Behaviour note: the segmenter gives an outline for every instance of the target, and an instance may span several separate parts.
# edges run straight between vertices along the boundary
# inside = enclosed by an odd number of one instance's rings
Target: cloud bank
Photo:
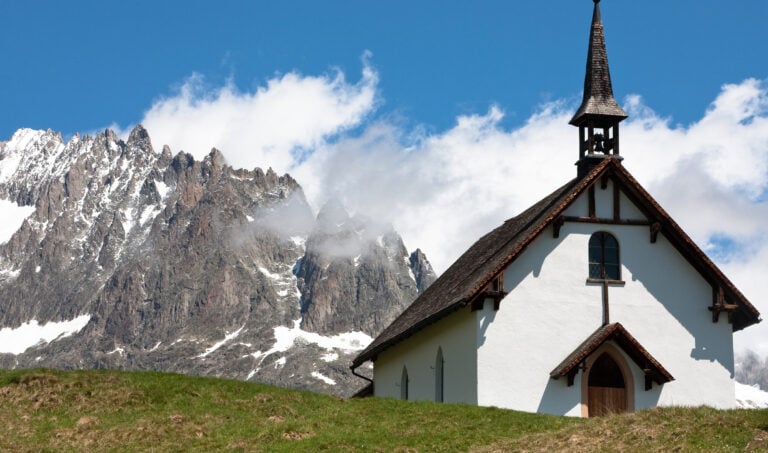
[[[378,75],[368,64],[366,55],[361,80],[355,84],[348,83],[340,70],[324,76],[305,76],[292,72],[272,79],[252,93],[238,91],[233,83],[209,90],[202,75],[194,74],[187,79],[175,95],[157,100],[145,114],[142,123],[151,132],[154,146],[168,144],[176,151],[183,150],[198,157],[206,154],[214,147],[224,151],[228,162],[235,167],[252,168],[256,166],[269,167],[286,171],[329,138],[358,125],[375,106]]]
[[[199,77],[193,75],[176,95],[159,100],[148,110],[143,121],[156,145],[169,144],[174,151],[183,149],[201,158],[214,146],[222,150],[231,165],[238,167],[272,166],[279,172],[288,171],[299,181],[316,210],[329,196],[340,199],[349,209],[393,224],[410,248],[421,247],[440,273],[479,237],[575,176],[578,131],[567,124],[576,106],[562,100],[544,105],[521,126],[508,130],[501,126],[504,110],[493,105],[484,113],[458,117],[452,128],[434,133],[405,128],[385,115],[374,116],[379,97],[377,72],[365,60],[359,82],[349,83],[341,72],[320,76],[304,76],[294,72],[274,79],[252,93],[238,92],[230,85],[206,91]],[[626,97],[624,106],[631,116],[622,125],[622,152],[625,166],[768,317],[768,278],[768,150],[768,82],[751,78],[740,83],[724,85],[700,120],[686,126],[658,116],[637,94]],[[740,333],[736,338],[738,348],[750,347],[768,355],[768,322]]]

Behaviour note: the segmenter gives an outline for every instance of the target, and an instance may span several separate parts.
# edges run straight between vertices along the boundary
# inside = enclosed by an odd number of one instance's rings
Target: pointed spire
[[[569,124],[579,127],[579,159],[576,164],[578,168],[578,175],[582,176],[586,174],[604,158],[613,158],[619,161],[623,160],[619,152],[619,123],[628,117],[627,115],[614,99],[605,43],[604,33],[599,4],[600,0],[593,0],[594,6],[586,68],[583,98],[582,103]]]
[[[570,122],[570,124],[577,126],[584,121],[586,116],[595,115],[602,117],[611,117],[615,120],[621,121],[628,116],[614,99],[605,43],[604,32],[599,5],[599,0],[594,0],[594,6],[586,68],[583,98],[582,104]]]

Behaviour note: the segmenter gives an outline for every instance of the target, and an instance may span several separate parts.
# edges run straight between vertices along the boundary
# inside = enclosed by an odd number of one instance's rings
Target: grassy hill
[[[0,451],[362,451],[473,451],[484,452],[507,451],[768,451],[768,410],[757,411],[668,408],[588,420],[530,414],[498,409],[434,403],[418,403],[381,399],[348,400],[237,381],[148,372],[84,371],[70,372],[34,370],[26,371],[0,371]]]

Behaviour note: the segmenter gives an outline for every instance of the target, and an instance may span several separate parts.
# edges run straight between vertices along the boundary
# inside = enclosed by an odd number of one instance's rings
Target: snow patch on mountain
[[[69,321],[53,322],[49,322],[40,326],[37,320],[31,320],[16,328],[6,328],[0,329],[0,353],[21,354],[29,348],[42,343],[47,343],[70,336],[80,331],[87,325],[91,318],[91,315],[82,315]]]
[[[273,273],[271,272],[267,269],[263,267],[258,267],[259,271],[268,278],[274,280],[281,280],[282,276],[279,274]]]
[[[337,353],[328,353],[321,356],[321,360],[325,361],[326,362],[333,362],[337,360],[338,360],[339,356]]]
[[[324,382],[329,385],[336,385],[336,382],[332,379],[316,371],[311,372],[311,376]]]
[[[155,185],[156,187],[161,200],[165,200],[170,190],[169,186],[163,182],[161,181],[155,181]]]
[[[0,200],[0,218],[2,218],[2,222],[0,222],[0,244],[7,242],[21,226],[25,219],[31,215],[36,209],[32,206],[20,206],[13,202],[5,200]]]
[[[222,346],[230,341],[240,335],[246,325],[243,325],[237,330],[231,333],[226,333],[224,339],[216,343],[212,346],[204,351],[203,353],[198,356],[198,358],[203,358],[207,356],[218,349]]]
[[[297,340],[302,340],[307,343],[316,345],[323,349],[330,351],[337,349],[350,352],[361,350],[373,341],[373,338],[362,332],[347,332],[328,337],[316,333],[304,331],[300,327],[301,319],[294,320],[294,324],[292,328],[280,326],[274,328],[274,336],[276,341],[270,349],[266,351],[257,351],[251,354],[255,359],[260,359],[260,364],[268,356],[277,352],[284,352],[292,348]]]
[[[761,390],[758,385],[752,386],[736,382],[735,381],[736,401],[736,405],[738,408],[749,409],[764,409],[768,408],[768,392]]]
[[[16,173],[23,160],[24,156],[22,151],[31,148],[36,148],[35,144],[38,144],[45,133],[44,131],[35,130],[24,128],[16,131],[9,141],[4,143],[0,143],[0,183],[4,183]]]
[[[0,161],[0,182],[4,182],[8,180],[16,171],[21,161],[21,156],[17,154],[14,154],[9,156],[4,156],[3,160]]]
[[[0,269],[0,279],[4,278],[7,279],[12,279],[18,277],[20,270],[18,269],[6,268],[2,268],[4,269]]]
[[[264,276],[273,281],[273,286],[275,290],[275,294],[280,297],[286,297],[292,294],[297,300],[302,296],[297,285],[298,283],[297,278],[294,272],[296,265],[292,266],[286,265],[277,265],[282,268],[282,273],[274,273],[263,267],[258,267],[258,269]]]
[[[162,208],[158,206],[150,206],[145,207],[140,217],[139,223],[143,226],[150,220],[153,220],[156,216],[162,212]]]

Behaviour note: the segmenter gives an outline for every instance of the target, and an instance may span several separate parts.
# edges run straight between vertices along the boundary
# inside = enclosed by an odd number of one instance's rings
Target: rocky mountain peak
[[[328,233],[336,232],[350,220],[350,216],[339,199],[335,198],[331,198],[325,203],[319,211],[317,216],[316,229],[323,232]]]
[[[309,330],[325,333],[338,330],[340,325],[352,325],[372,336],[377,334],[393,320],[416,296],[420,291],[408,253],[402,240],[390,225],[378,222],[359,214],[351,217],[338,199],[331,199],[320,209],[315,226],[306,242],[306,254],[299,264],[296,273],[302,295],[302,326]],[[423,269],[423,289],[435,278],[428,264]],[[416,259],[415,264],[421,267],[424,263]]]
[[[225,160],[223,155],[219,149],[213,147],[205,159],[205,161],[209,163],[215,171],[220,171],[225,165]]]
[[[112,129],[105,129],[103,135],[107,142],[117,142],[120,140],[119,139],[116,134]],[[79,141],[80,137],[79,134],[74,135],[76,136]]]
[[[161,153],[157,161],[158,168],[167,168],[170,164],[173,157],[170,147],[167,145],[163,145]]]
[[[127,143],[128,146],[139,147],[143,150],[150,152],[152,152],[152,147],[151,142],[148,131],[140,124],[137,124],[131,131],[128,138]]]
[[[419,292],[423,291],[435,281],[437,276],[431,264],[421,249],[418,248],[410,255],[409,259],[410,267],[413,273]]]
[[[279,176],[273,169],[233,169],[226,165],[223,153],[215,149],[202,161],[164,146],[160,155],[153,152],[149,133],[138,125],[124,143],[109,130],[94,137],[76,135],[66,145],[58,133],[20,129],[8,142],[0,143],[0,198],[35,207],[15,233],[0,246],[0,328],[17,328],[28,323],[74,329],[19,350],[0,347],[0,367],[26,367],[155,369],[256,380],[344,395],[356,390],[363,383],[347,373],[349,360],[424,289],[434,274],[420,250],[409,255],[399,235],[389,226],[358,215],[350,216],[338,200],[326,203],[315,218],[298,183],[288,175]]]

